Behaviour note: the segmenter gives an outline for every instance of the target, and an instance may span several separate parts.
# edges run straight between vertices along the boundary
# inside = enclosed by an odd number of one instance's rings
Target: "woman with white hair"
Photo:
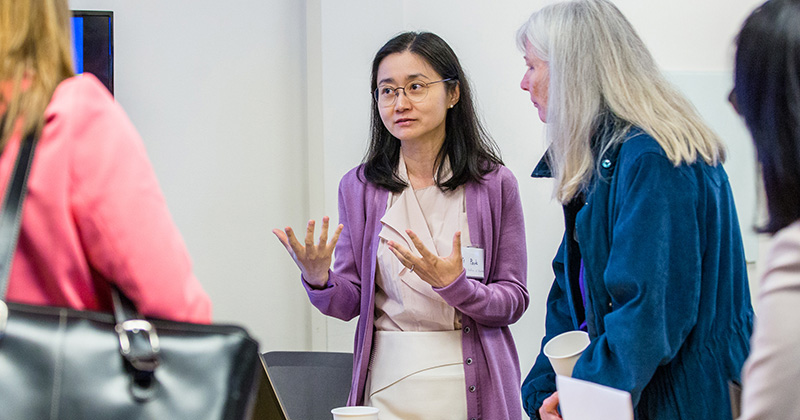
[[[529,93],[542,121],[547,124],[548,151],[533,174],[555,178],[555,197],[565,206],[565,235],[553,263],[555,279],[548,298],[544,344],[564,331],[585,329],[592,340],[574,367],[572,376],[631,392],[637,419],[731,419],[727,381],[736,380],[748,353],[753,314],[750,302],[742,240],[729,181],[721,164],[725,157],[724,145],[699,117],[694,107],[667,82],[640,38],[619,10],[607,0],[577,0],[550,5],[533,14],[517,34],[528,68],[520,86]],[[522,386],[523,405],[531,418],[560,419],[554,372],[547,358],[541,353]]]

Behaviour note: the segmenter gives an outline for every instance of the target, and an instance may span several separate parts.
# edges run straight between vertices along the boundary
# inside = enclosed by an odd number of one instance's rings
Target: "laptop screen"
[[[252,417],[251,420],[289,420],[284,408],[281,404],[278,398],[273,385],[268,375],[263,359],[261,359],[261,368],[257,380],[259,383],[259,387],[256,398]]]

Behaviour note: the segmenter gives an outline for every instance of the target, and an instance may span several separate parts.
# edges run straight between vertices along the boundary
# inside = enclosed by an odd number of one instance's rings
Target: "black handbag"
[[[132,302],[112,286],[114,314],[5,302],[11,264],[20,228],[21,210],[27,188],[27,175],[37,140],[33,135],[22,142],[0,215],[0,420],[146,419],[173,420],[238,420],[250,418],[258,385],[256,379],[262,368],[257,344],[243,328],[230,325],[204,325],[144,318],[138,315]]]

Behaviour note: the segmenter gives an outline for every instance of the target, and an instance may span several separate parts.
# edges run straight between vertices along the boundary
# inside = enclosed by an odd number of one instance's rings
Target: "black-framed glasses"
[[[373,92],[373,96],[379,106],[384,107],[392,106],[401,92],[398,91],[402,90],[406,97],[413,102],[422,102],[427,96],[430,85],[454,80],[454,78],[447,78],[441,80],[430,82],[416,81],[412,81],[402,87],[380,86]]]

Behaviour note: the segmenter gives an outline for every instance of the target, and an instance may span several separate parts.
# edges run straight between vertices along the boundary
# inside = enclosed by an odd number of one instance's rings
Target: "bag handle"
[[[21,209],[27,190],[27,179],[37,139],[35,135],[31,133],[25,137],[21,143],[14,169],[5,193],[2,207],[0,211],[0,338],[4,334],[9,316],[9,311],[5,301],[5,297],[7,290],[11,264],[18,239],[21,220]]]
[[[154,372],[159,363],[159,341],[155,328],[151,323],[140,316],[132,301],[122,294],[115,285],[111,283],[111,289],[114,314],[116,324],[115,329],[120,339],[120,352],[133,370],[133,381],[131,390],[135,398],[141,401],[150,399],[156,390],[154,376]],[[10,181],[7,187],[0,214],[0,338],[6,329],[9,312],[5,301],[13,258],[17,246],[21,224],[23,202],[27,194],[27,181],[35,150],[39,138],[32,131],[22,140]]]
[[[27,192],[27,179],[38,139],[33,133],[29,133],[21,142],[12,176],[6,190],[0,215],[0,302],[5,300],[9,279],[11,266],[18,239],[21,223],[22,205]]]

